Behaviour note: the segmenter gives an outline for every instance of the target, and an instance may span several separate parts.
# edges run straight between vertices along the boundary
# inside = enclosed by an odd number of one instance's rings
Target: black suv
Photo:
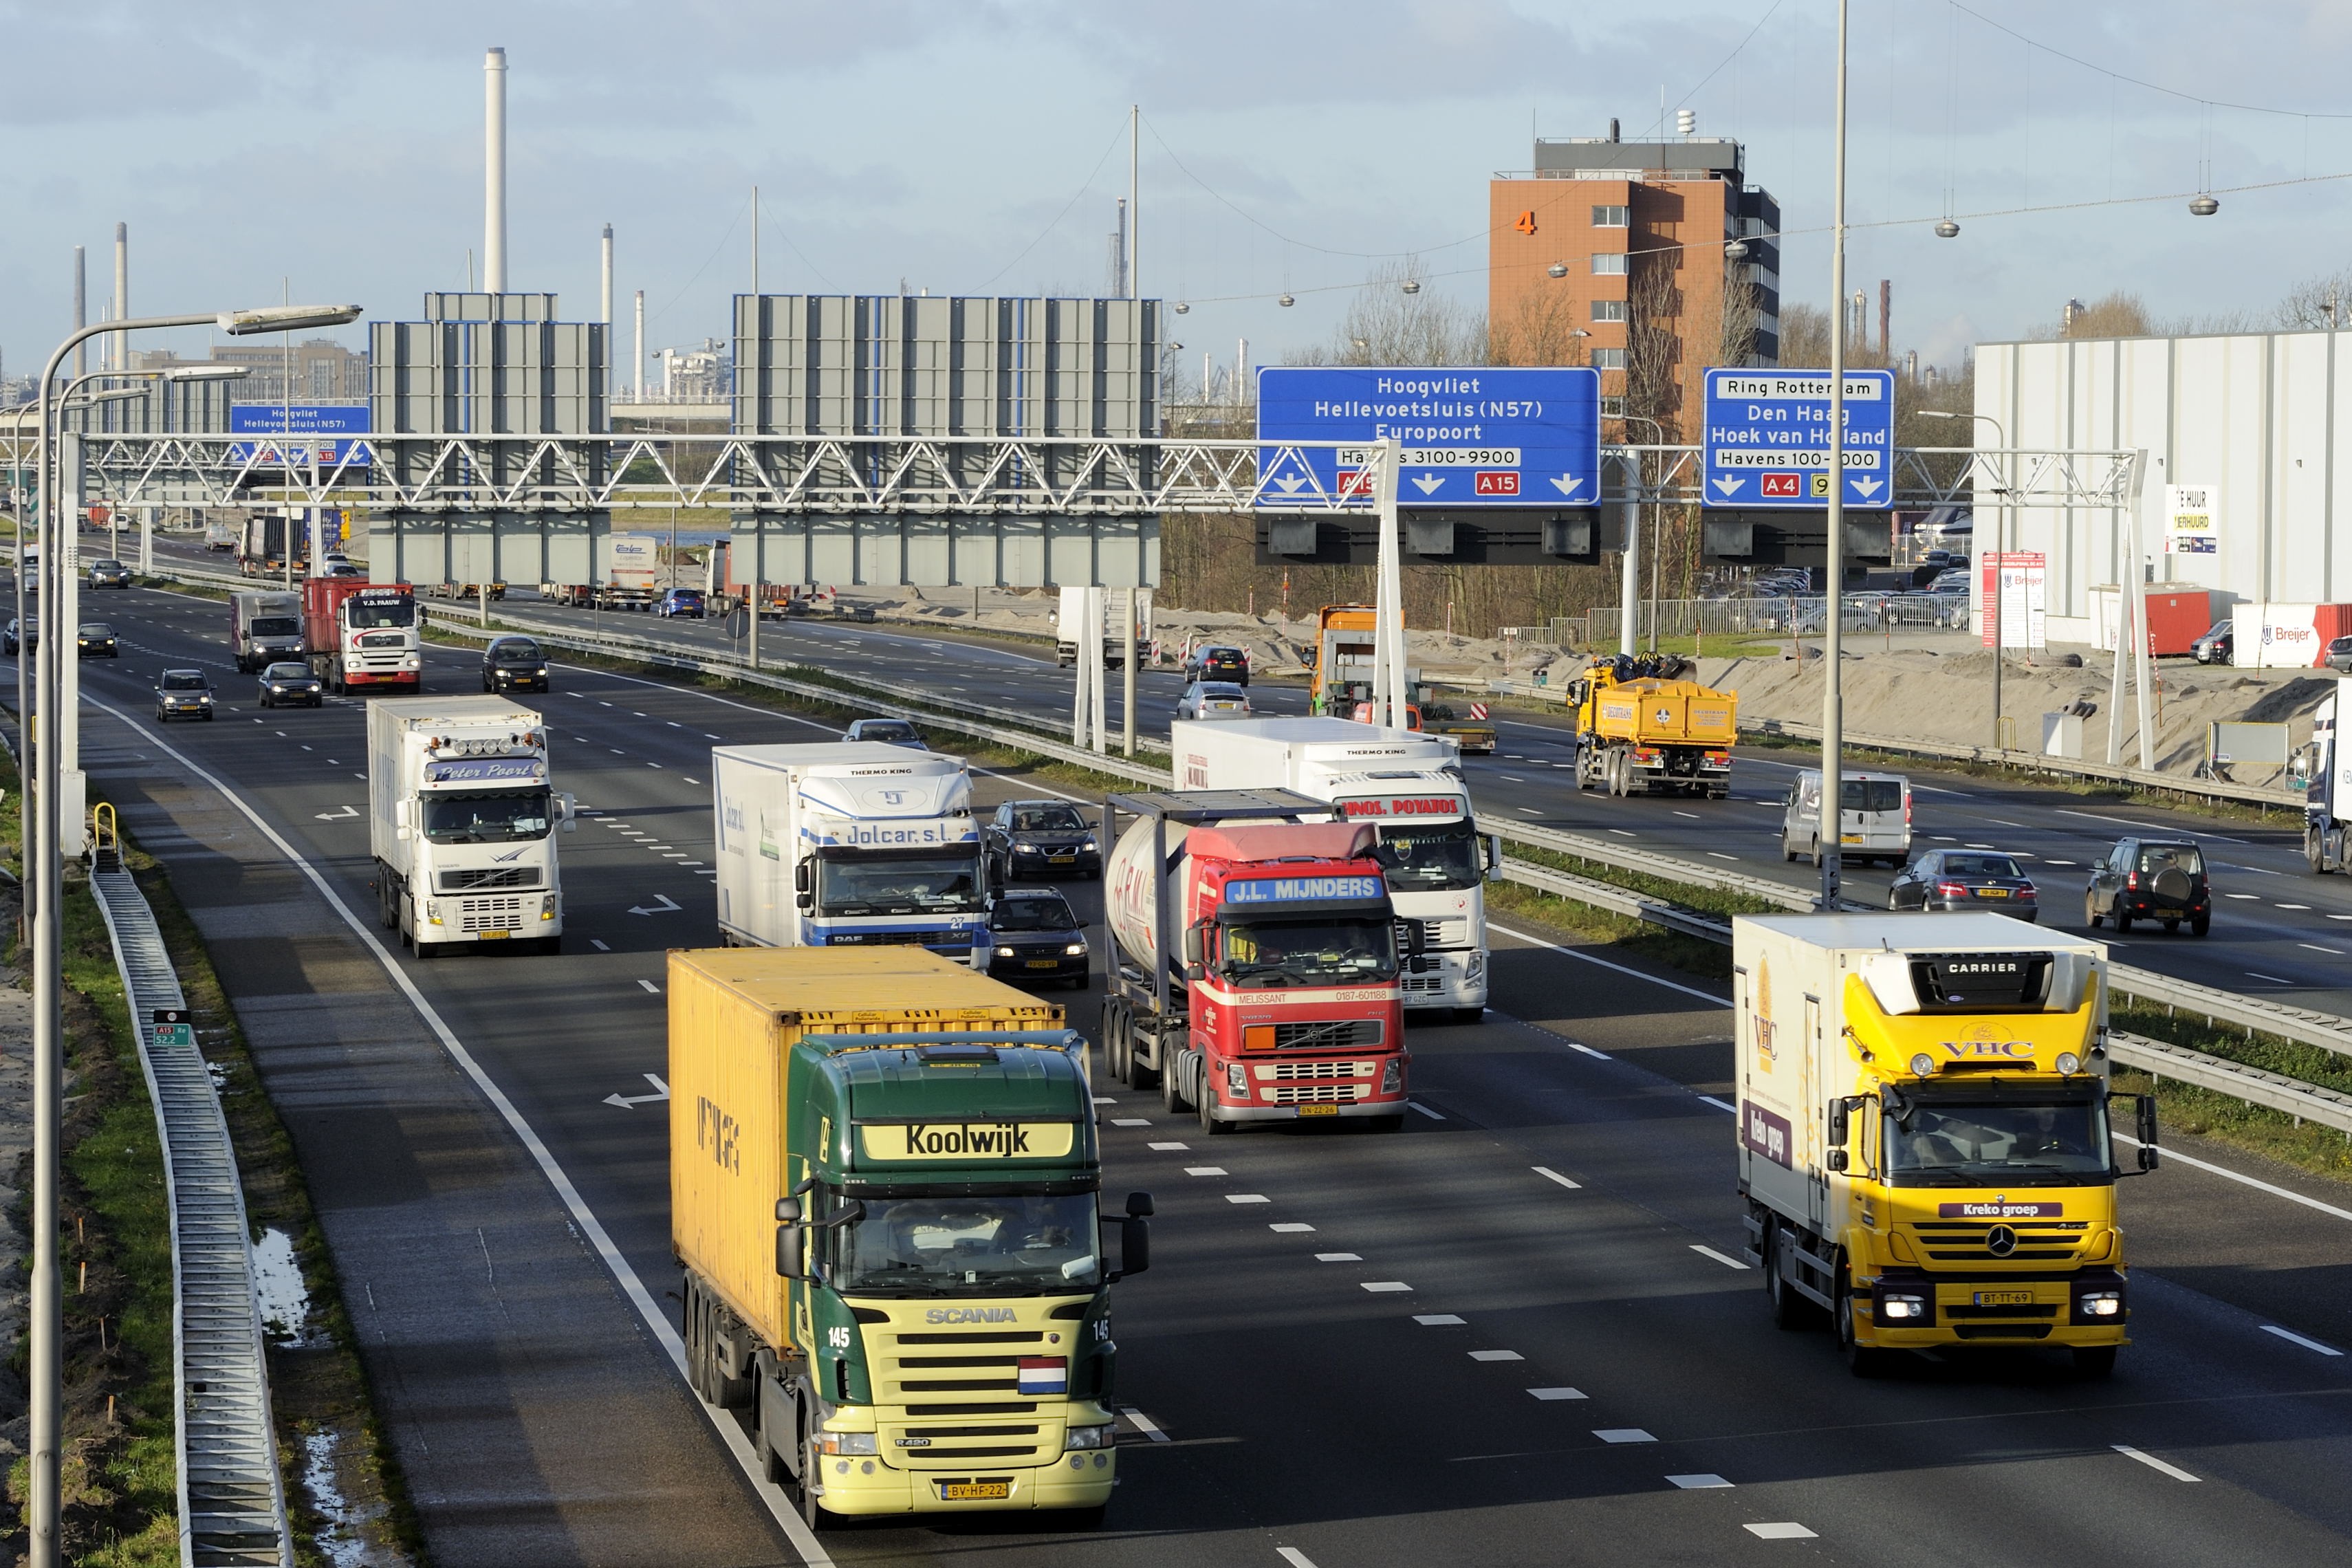
[[[1183,670],[1187,679],[1196,681],[1223,680],[1246,688],[1249,683],[1249,662],[1246,650],[1237,646],[1209,644],[1197,648],[1184,660]]]
[[[2206,936],[2210,923],[2210,892],[2200,848],[2192,842],[2126,838],[2119,841],[2106,857],[2093,867],[2084,901],[2084,922],[2095,928],[2111,913],[2117,932],[2128,931],[2136,920],[2161,921],[2165,931],[2173,931],[2185,921],[2196,936]]]
[[[543,692],[550,690],[549,668],[543,649],[531,637],[512,636],[495,638],[485,647],[481,675],[483,691],[536,690]]]
[[[1045,888],[1019,887],[998,889],[987,895],[975,943],[976,966],[994,978],[1027,981],[1060,981],[1074,988],[1084,988],[1089,977],[1088,944],[1075,913],[1060,891]]]
[[[1003,804],[983,827],[982,851],[988,881],[992,886],[1057,873],[1100,877],[1103,857],[1093,829],[1076,807],[1066,802],[1052,800],[1022,800]]]

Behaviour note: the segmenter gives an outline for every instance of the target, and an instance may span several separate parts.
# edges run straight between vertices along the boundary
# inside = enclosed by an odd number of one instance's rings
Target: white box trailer
[[[423,959],[458,943],[526,944],[550,954],[559,949],[564,915],[554,834],[574,826],[572,798],[551,789],[548,738],[540,715],[502,697],[457,695],[373,700],[367,703],[371,845],[376,865],[381,921]]]
[[[1489,995],[1489,958],[1484,915],[1484,881],[1499,870],[1499,843],[1478,833],[1461,771],[1459,742],[1451,737],[1390,729],[1328,716],[1174,723],[1171,728],[1171,766],[1179,789],[1286,789],[1336,805],[1347,820],[1371,823],[1378,830],[1390,895],[1399,920],[1417,923],[1422,945],[1403,962],[1403,1005],[1409,1009],[1451,1008],[1458,1022],[1478,1022]]]
[[[970,773],[962,758],[871,742],[715,747],[712,757],[719,923],[730,944],[772,946],[917,945],[969,963],[981,921],[980,836],[971,810]]]
[[[236,591],[229,595],[229,639],[236,666],[240,673],[251,673],[278,659],[302,661],[305,655],[302,595],[281,591]]]

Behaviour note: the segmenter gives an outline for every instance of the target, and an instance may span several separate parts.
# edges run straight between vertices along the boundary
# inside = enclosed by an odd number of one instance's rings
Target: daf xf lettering
[[[367,704],[371,834],[382,922],[424,960],[458,944],[494,944],[552,953],[560,947],[564,914],[554,832],[574,827],[573,799],[551,789],[549,741],[539,714],[498,696],[462,696],[373,700]]]
[[[1117,1480],[1114,1342],[1107,1286],[1148,1267],[1150,1194],[1127,1194],[1115,1261],[1102,1246],[1101,1167],[1082,1037],[1064,1027],[1061,1009],[913,947],[672,951],[668,963],[671,1204],[689,1382],[706,1402],[748,1416],[759,1461],[815,1528],[846,1517],[1053,1510],[1098,1519]]]
[[[1361,1118],[1380,1131],[1401,1129],[1408,1096],[1394,912],[1369,825],[1334,820],[1329,804],[1282,790],[1230,790],[1108,796],[1102,840],[1115,844],[1103,884],[1113,965],[1100,1037],[1112,1077],[1140,1089],[1157,1084],[1170,1115],[1192,1108],[1205,1133],[1224,1133],[1241,1122]]]
[[[1345,819],[1372,825],[1389,892],[1399,920],[1418,928],[1421,948],[1403,956],[1401,982],[1403,1004],[1407,1008],[1448,1009],[1458,1023],[1480,1021],[1489,995],[1483,883],[1500,870],[1499,843],[1478,835],[1460,769],[1458,742],[1448,737],[1390,730],[1328,716],[1213,722],[1177,721],[1171,731],[1174,774],[1185,789],[1288,789],[1332,804]]]
[[[712,753],[719,922],[729,942],[759,946],[918,945],[969,963],[981,924],[980,835],[971,812],[970,774],[964,759],[872,742],[719,747]]]
[[[2116,1196],[2123,1177],[2111,1146],[2111,1108],[2131,1107],[2138,1171],[2157,1166],[2154,1098],[2109,1092],[2105,948],[1990,912],[1741,917],[1733,922],[1738,1068],[1737,1160],[1751,1249],[1781,1327],[1826,1319],[1855,1374],[1875,1376],[1899,1352],[1959,1347],[2065,1350],[2083,1374],[2105,1375],[2128,1339],[2129,1281]]]

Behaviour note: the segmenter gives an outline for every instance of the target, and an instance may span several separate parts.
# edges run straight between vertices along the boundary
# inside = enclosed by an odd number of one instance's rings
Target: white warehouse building
[[[1991,343],[1976,348],[1975,413],[1998,422],[2001,436],[1979,424],[1977,444],[2025,449],[2147,450],[2138,541],[2144,581],[2219,590],[2236,603],[2340,603],[2352,598],[2352,346],[2326,330],[2265,333]],[[2111,619],[2114,586],[2126,577],[2127,521],[2117,510],[2019,508],[2008,513],[2007,548],[2046,554],[2047,633],[2052,642],[2099,642],[2095,619]],[[2173,530],[2168,487],[2209,487],[2210,532],[2179,533]],[[1998,507],[1979,491],[1975,510],[1977,550],[1997,549]]]

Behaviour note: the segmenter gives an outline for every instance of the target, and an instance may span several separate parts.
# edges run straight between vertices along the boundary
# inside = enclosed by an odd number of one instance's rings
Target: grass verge
[[[1564,939],[1603,942],[1613,954],[1641,957],[1701,978],[1725,980],[1731,974],[1732,949],[1507,880],[1487,885],[1489,920],[1503,914],[1538,925]]]
[[[2155,1082],[2162,1124],[2168,1129],[2236,1147],[2340,1183],[2352,1184],[2352,1138],[2338,1131],[2177,1080]],[[2352,1094],[2352,1058],[2325,1048],[2245,1031],[2154,1007],[2136,1005],[2114,1009],[2111,1022],[2117,1028],[2339,1091]],[[2148,1073],[2118,1071],[2114,1077],[2116,1089],[2147,1093],[2152,1081]]]

